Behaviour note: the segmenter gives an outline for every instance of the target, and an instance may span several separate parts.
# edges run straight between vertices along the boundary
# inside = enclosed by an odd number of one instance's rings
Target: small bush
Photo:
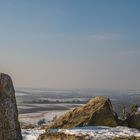
[[[131,114],[135,114],[138,110],[138,105],[134,104],[132,105],[131,106]]]
[[[121,109],[121,113],[120,116],[121,114],[120,118],[123,120],[125,120],[127,117],[126,107],[124,106],[123,105]]]
[[[38,121],[38,125],[40,126],[46,123],[46,120],[44,118]]]

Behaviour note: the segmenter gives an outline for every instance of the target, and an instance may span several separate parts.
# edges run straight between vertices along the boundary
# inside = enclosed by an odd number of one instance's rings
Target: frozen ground
[[[46,111],[44,111],[40,112],[34,113],[20,114],[19,117],[20,122],[22,122],[26,125],[31,124],[37,125],[38,121],[42,119],[45,119],[46,120],[46,124],[51,121],[53,120],[53,118],[57,116],[58,117],[65,113],[67,111],[48,111],[50,112]]]
[[[19,114],[19,118],[20,122],[21,122],[28,125],[29,124],[37,124],[38,121],[42,119],[46,119],[46,123],[47,123],[53,119],[53,117],[62,115],[64,113],[72,108],[79,106],[82,104],[85,104],[87,100],[100,95],[106,96],[110,98],[115,109],[119,116],[120,110],[123,104],[128,110],[129,112],[129,109],[130,105],[134,103],[139,105],[140,106],[139,102],[140,100],[140,91],[117,91],[95,90],[83,90],[65,90],[43,89],[30,89],[25,88],[21,89],[16,89],[16,96]],[[124,127],[108,128],[110,127],[91,127],[85,128],[79,128],[67,130],[65,129],[56,130],[62,132],[69,134],[81,135],[85,135],[91,138],[91,139],[96,138],[99,140],[107,140],[108,138],[119,137],[124,137],[139,136],[140,138],[140,133],[139,131],[135,129],[131,129]],[[45,130],[31,129],[23,129],[22,132],[24,140],[36,140],[37,138],[40,134],[44,133]],[[140,107],[139,110],[140,112]]]
[[[97,127],[85,127],[81,128],[69,129],[59,129],[58,132],[60,132],[71,135],[81,136],[85,136],[91,140],[93,139],[94,140],[98,139],[99,140],[109,140],[114,138],[117,137],[125,138],[126,137],[140,137],[140,131],[138,131],[138,130],[125,127],[117,126],[119,127],[110,128],[112,127],[107,127],[103,126],[101,127],[95,126]]]
[[[40,129],[22,129],[22,132],[23,140],[37,140],[37,139],[39,136],[40,135],[46,132],[44,131],[46,130]]]
[[[95,126],[97,127],[87,127],[71,129],[53,129],[52,132],[57,132],[64,133],[70,135],[82,136],[86,136],[87,139],[94,140],[110,140],[117,137],[121,138],[130,137],[140,137],[140,131],[136,130],[137,129],[132,129],[125,127],[120,127],[122,126],[111,128],[112,127],[107,127],[103,126],[101,127]],[[37,140],[38,136],[41,134],[45,133],[45,130],[35,129],[24,129],[22,130],[23,140]]]

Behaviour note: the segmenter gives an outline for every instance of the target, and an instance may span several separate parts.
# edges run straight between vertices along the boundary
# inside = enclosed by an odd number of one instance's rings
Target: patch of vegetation
[[[135,114],[138,110],[138,105],[134,104],[132,105],[131,106],[131,114]]]
[[[121,120],[125,120],[127,117],[126,107],[124,106],[122,106],[121,111],[121,112],[120,116]]]
[[[37,126],[40,126],[44,124],[46,124],[46,120],[44,118],[40,120],[39,120],[37,124],[39,125]]]

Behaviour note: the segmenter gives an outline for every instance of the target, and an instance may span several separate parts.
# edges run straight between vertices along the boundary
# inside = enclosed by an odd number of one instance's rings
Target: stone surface
[[[130,116],[130,118],[126,121],[128,122],[128,126],[132,128],[136,128],[140,130],[140,112],[136,113],[135,114]]]
[[[79,126],[112,126],[117,126],[117,124],[113,109],[113,108],[109,99],[105,97],[96,97],[92,99],[85,105],[77,108],[76,108],[61,116],[57,119],[51,124],[48,126],[47,130],[49,130],[51,128],[73,128]]]
[[[18,119],[18,112],[16,102],[15,96],[15,92],[11,78],[6,74],[0,73],[0,140],[22,140],[21,131]]]

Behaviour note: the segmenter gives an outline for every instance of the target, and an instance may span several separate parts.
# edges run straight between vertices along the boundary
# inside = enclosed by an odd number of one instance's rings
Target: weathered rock
[[[138,113],[136,113],[130,116],[130,118],[128,118],[127,123],[128,121],[128,126],[132,128],[136,128],[140,130],[140,112]]]
[[[92,99],[85,105],[77,108],[76,108],[61,116],[57,119],[51,124],[49,125],[47,130],[51,128],[73,128],[79,126],[112,126],[117,126],[117,124],[113,109],[113,108],[109,99],[105,97],[97,97]]]
[[[16,102],[15,96],[15,92],[11,78],[8,75],[4,74],[0,74],[0,140],[22,140],[21,131],[18,119],[18,114]]]

